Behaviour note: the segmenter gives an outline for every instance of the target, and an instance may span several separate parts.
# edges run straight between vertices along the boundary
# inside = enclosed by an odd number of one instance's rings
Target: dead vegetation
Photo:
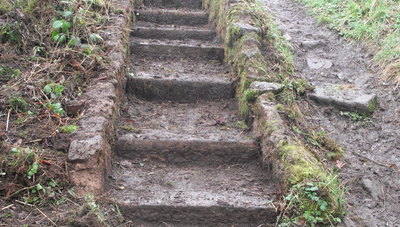
[[[0,195],[4,201],[0,206],[10,207],[6,208],[0,219],[9,220],[4,223],[13,223],[13,214],[19,211],[11,209],[19,206],[30,209],[38,209],[42,206],[53,207],[74,203],[75,195],[69,184],[68,167],[65,159],[71,133],[78,129],[77,122],[82,104],[77,101],[93,78],[106,68],[108,60],[104,54],[105,48],[102,31],[109,19],[109,13],[113,10],[109,0],[74,0],[66,1],[44,0],[10,0],[0,2],[0,141]],[[36,214],[43,217],[42,211]],[[6,202],[12,204],[6,206]]]

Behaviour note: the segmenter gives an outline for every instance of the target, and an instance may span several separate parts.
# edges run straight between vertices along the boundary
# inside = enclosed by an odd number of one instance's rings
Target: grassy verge
[[[337,179],[337,175],[324,166],[320,161],[323,157],[334,161],[341,157],[343,150],[323,132],[317,132],[310,130],[297,104],[297,100],[301,98],[304,93],[312,88],[306,81],[292,77],[294,67],[293,58],[290,45],[284,39],[271,18],[260,3],[255,0],[246,0],[237,2],[229,6],[223,0],[206,0],[203,5],[210,10],[210,19],[215,22],[218,33],[224,41],[226,60],[232,67],[235,74],[239,77],[240,81],[237,92],[241,113],[250,120],[255,112],[255,126],[263,133],[263,151],[274,153],[269,156],[271,162],[282,170],[282,189],[286,195],[280,198],[279,210],[281,214],[278,219],[279,225],[283,226],[304,225],[335,224],[340,222],[345,210],[343,196],[344,191]],[[250,84],[255,81],[276,82],[284,84],[284,89],[277,94],[269,93],[262,94],[249,88]],[[273,103],[272,107],[267,110],[264,105],[259,104],[261,99],[267,100],[266,103]],[[267,142],[271,138],[276,141],[272,143]]]
[[[360,40],[369,45],[374,53],[374,58],[380,67],[384,69],[384,78],[393,80],[395,84],[400,85],[400,47],[398,44],[400,41],[400,3],[396,0],[366,0],[362,1],[350,0],[339,1],[323,0],[301,0],[311,7],[314,14],[318,15],[319,21],[328,23],[330,27],[336,30],[345,37],[358,41]]]

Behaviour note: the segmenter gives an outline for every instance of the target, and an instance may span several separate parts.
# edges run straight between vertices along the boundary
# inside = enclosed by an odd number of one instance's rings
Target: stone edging
[[[344,215],[344,205],[341,197],[343,192],[335,176],[331,174],[309,149],[298,139],[294,136],[287,124],[281,117],[277,107],[276,95],[283,91],[275,82],[282,83],[285,79],[275,73],[272,67],[277,67],[264,58],[266,53],[277,59],[278,64],[282,65],[281,69],[288,68],[285,74],[290,74],[293,63],[291,59],[287,59],[272,45],[280,38],[271,32],[272,27],[265,24],[270,18],[257,0],[231,0],[227,2],[220,0],[204,0],[203,5],[210,10],[210,21],[216,22],[216,28],[224,42],[226,59],[233,68],[234,73],[239,77],[241,82],[238,86],[238,97],[242,114],[247,117],[253,117],[249,114],[254,114],[253,131],[257,137],[261,139],[262,159],[263,163],[271,169],[273,177],[280,182],[282,191],[289,194],[298,189],[295,184],[301,184],[307,187],[307,183],[318,185],[329,185],[320,198],[328,202],[327,214],[325,221]],[[269,42],[269,53],[265,51],[264,41]],[[315,203],[305,196],[310,203]],[[262,87],[267,89],[253,89]],[[250,107],[255,102],[254,108]],[[299,190],[295,193],[303,193]],[[296,208],[302,212],[301,208]]]
[[[75,188],[78,195],[83,195],[87,193],[101,194],[104,191],[105,179],[111,163],[111,144],[113,139],[114,129],[114,123],[116,119],[121,98],[121,93],[125,85],[125,70],[128,53],[130,25],[131,27],[133,5],[130,0],[111,0],[112,11],[108,25],[101,35],[105,41],[106,50],[106,57],[110,60],[105,70],[95,77],[79,102],[84,104],[81,110],[82,114],[79,123],[79,129],[72,137],[68,154],[68,170],[71,182],[75,185]]]

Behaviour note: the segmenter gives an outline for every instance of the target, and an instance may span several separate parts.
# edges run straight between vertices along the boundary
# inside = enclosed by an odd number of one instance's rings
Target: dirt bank
[[[308,100],[302,100],[303,111],[307,116],[307,120],[314,125],[316,131],[325,130],[346,150],[345,155],[342,161],[344,165],[340,171],[341,180],[348,188],[347,198],[349,209],[349,214],[345,221],[348,226],[395,226],[400,224],[399,216],[400,212],[398,208],[400,204],[400,173],[398,168],[400,161],[399,153],[400,149],[400,97],[393,87],[384,83],[380,79],[380,72],[374,71],[371,65],[371,56],[365,48],[352,44],[345,40],[336,33],[331,31],[324,25],[318,25],[317,20],[309,14],[306,7],[299,3],[289,0],[263,0],[266,7],[270,9],[287,40],[292,44],[295,55],[296,69],[295,75],[308,80],[316,85],[328,83],[335,84],[353,84],[368,92],[377,94],[380,106],[371,118],[370,122],[355,122],[344,116],[340,112],[329,107],[321,107]]]

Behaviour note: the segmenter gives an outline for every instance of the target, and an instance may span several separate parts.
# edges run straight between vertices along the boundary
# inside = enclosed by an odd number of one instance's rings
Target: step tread
[[[121,160],[115,163],[112,177],[114,180],[110,182],[112,194],[116,197],[118,202],[122,204],[134,206],[179,206],[183,207],[187,206],[192,207],[196,206],[205,207],[210,207],[214,206],[252,209],[261,208],[268,209],[272,208],[270,202],[273,198],[275,185],[271,181],[266,170],[261,169],[256,162],[226,166],[220,166],[219,168],[203,167],[195,167],[177,168],[172,166],[162,165],[153,165],[147,162],[140,162]]]
[[[137,45],[137,44],[141,45],[145,45],[170,46],[180,46],[187,47],[204,48],[223,49],[219,41],[215,40],[212,41],[198,40],[191,39],[187,40],[170,40],[150,39],[145,39],[136,37],[132,37],[131,40],[132,44],[130,45]]]
[[[200,0],[183,0],[185,1],[177,0],[144,0],[143,2],[145,6],[151,7],[170,8],[178,8],[183,9],[192,8],[201,9],[202,7],[202,1]]]
[[[200,9],[186,8],[181,8],[175,9],[177,8],[149,7],[142,7],[142,8],[135,10],[140,16],[140,13],[145,13],[164,14],[168,14],[187,15],[208,15],[208,12],[204,10]]]
[[[133,76],[136,77],[150,79],[177,80],[181,80],[197,82],[206,81],[206,82],[225,83],[231,83],[234,79],[234,77],[230,71],[230,69],[217,61],[208,61],[199,59],[195,61],[190,59],[174,58],[135,58],[131,57],[131,63],[132,69],[129,71],[133,72]]]
[[[158,139],[162,140],[177,139],[192,139],[215,141],[233,141],[237,142],[244,141],[247,143],[253,140],[248,138],[252,135],[237,127],[237,122],[241,120],[237,110],[236,100],[232,100],[216,101],[201,101],[194,103],[154,102],[149,102],[138,100],[134,100],[129,103],[123,118],[119,121],[119,125],[123,125],[130,124],[141,132],[135,134],[127,133],[128,137],[134,137],[137,139]]]
[[[210,25],[207,24],[201,25],[192,26],[188,25],[166,24],[160,24],[152,22],[142,21],[137,21],[134,26],[134,28],[152,28],[156,29],[175,30],[186,30],[193,31],[191,30],[198,31],[211,31],[215,32]]]
[[[137,21],[144,21],[156,23],[161,24],[172,24],[189,25],[194,26],[201,25],[205,25],[209,23],[208,18],[208,13],[202,10],[188,9],[183,10],[181,9],[174,9],[152,8],[143,8],[139,9],[135,12],[137,16]]]

